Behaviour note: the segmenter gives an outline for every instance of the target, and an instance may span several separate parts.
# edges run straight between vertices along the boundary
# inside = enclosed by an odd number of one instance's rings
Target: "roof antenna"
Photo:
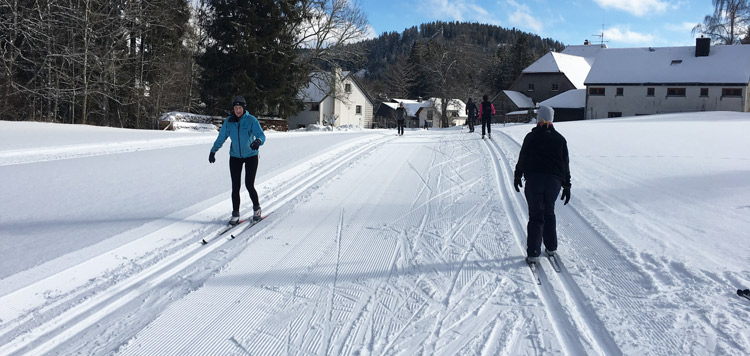
[[[605,48],[605,43],[607,43],[610,41],[605,41],[604,38],[605,35],[603,31],[604,29],[604,24],[602,24],[602,29],[600,33],[601,34],[596,34],[592,35],[600,38],[600,46],[601,48]]]

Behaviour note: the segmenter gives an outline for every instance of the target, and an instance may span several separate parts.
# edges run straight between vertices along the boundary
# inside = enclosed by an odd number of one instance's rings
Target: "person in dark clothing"
[[[482,134],[481,138],[484,139],[485,135],[485,128],[489,138],[491,139],[491,123],[492,117],[495,113],[495,109],[493,104],[488,100],[488,96],[484,94],[482,103],[480,105],[479,113],[479,117],[481,121],[482,127]]]
[[[396,119],[397,123],[398,135],[403,135],[404,131],[404,126],[406,115],[406,110],[403,105],[403,103],[399,103],[399,107],[396,110]]]
[[[519,187],[523,187],[522,178],[525,178],[526,185],[524,191],[528,206],[529,221],[527,227],[527,253],[526,262],[530,264],[537,263],[541,254],[541,245],[544,243],[546,253],[551,256],[555,254],[557,249],[556,217],[554,212],[556,199],[562,187],[561,199],[565,205],[569,202],[571,195],[571,176],[569,166],[569,156],[566,139],[556,131],[552,123],[554,115],[554,110],[547,106],[541,106],[538,110],[537,125],[524,139],[514,174],[514,186],[516,191],[520,192]]]
[[[474,123],[476,119],[478,114],[478,110],[474,102],[473,102],[471,98],[469,98],[466,107],[466,113],[468,117],[468,120],[469,132],[472,133],[474,132]]]
[[[209,157],[210,164],[215,162],[215,154],[222,146],[227,138],[231,138],[229,166],[232,185],[232,202],[233,206],[232,217],[229,222],[233,225],[237,224],[239,220],[241,177],[243,164],[246,168],[245,179],[245,184],[253,204],[253,220],[257,221],[261,220],[261,209],[257,192],[254,185],[258,164],[259,147],[265,143],[266,138],[257,118],[247,112],[245,99],[241,96],[236,96],[233,101],[233,114],[224,120],[217,138],[212,146]]]

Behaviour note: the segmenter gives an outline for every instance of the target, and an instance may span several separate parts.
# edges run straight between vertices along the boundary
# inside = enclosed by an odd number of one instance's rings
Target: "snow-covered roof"
[[[300,90],[297,96],[298,99],[304,102],[313,102],[318,103],[324,100],[328,96],[330,89],[331,77],[332,73],[328,72],[314,72],[310,74],[310,82]],[[350,74],[350,71],[342,71],[342,80]]]
[[[554,108],[585,108],[586,89],[572,89],[574,90],[569,90],[539,103],[540,106],[545,105]]]
[[[392,99],[397,102],[391,103],[383,103],[386,105],[394,109],[398,108],[399,103],[403,103],[406,110],[406,114],[410,116],[414,116],[420,108],[424,107],[428,107],[432,106],[432,103],[426,100],[421,101],[406,99]]]
[[[466,116],[465,112],[466,104],[462,100],[458,99],[450,99],[447,106],[447,111],[457,111],[460,116]],[[438,98],[430,98],[429,100],[435,102],[435,106],[440,112],[442,99]]]
[[[711,83],[738,84],[747,85],[750,81],[750,45],[719,45],[710,47],[709,56],[695,57],[695,46],[674,47],[630,48],[607,49],[600,52],[585,81],[586,85],[618,84],[671,83]]]
[[[505,90],[503,92],[507,95],[512,102],[519,108],[534,108],[535,106],[533,100],[524,94],[517,91]]]
[[[525,115],[529,113],[527,108],[527,110],[521,110],[517,111],[509,112],[505,114],[506,116],[511,115]],[[536,113],[536,109],[534,109],[533,112]]]
[[[586,58],[574,55],[553,52],[549,52],[538,60],[523,70],[523,73],[564,73],[574,86],[579,89],[584,88],[584,81],[591,68],[591,63]]]
[[[565,48],[561,53],[569,55],[577,56],[586,58],[589,63],[593,63],[595,58],[601,50],[607,48],[607,44],[598,44],[596,45],[570,45]]]
[[[399,99],[393,98],[397,102],[387,103],[382,103],[385,105],[395,110],[399,105],[399,103],[403,103],[408,116],[415,116],[418,111],[422,108],[435,107],[438,112],[440,111],[440,107],[441,99],[437,98],[431,98],[421,101],[406,99]],[[465,116],[465,103],[458,99],[453,99],[449,102],[447,110],[452,111],[458,111],[460,116]]]

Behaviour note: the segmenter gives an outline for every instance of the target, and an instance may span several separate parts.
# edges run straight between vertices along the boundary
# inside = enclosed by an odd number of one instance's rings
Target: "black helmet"
[[[243,96],[236,96],[233,100],[233,102],[232,107],[237,106],[239,105],[243,107],[243,108],[246,107],[246,102]]]

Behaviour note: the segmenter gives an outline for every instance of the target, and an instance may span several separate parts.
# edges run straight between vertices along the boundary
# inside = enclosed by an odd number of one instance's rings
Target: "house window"
[[[647,96],[651,97],[655,96],[655,88],[647,88]]]
[[[314,104],[311,104],[310,111],[320,111],[320,104],[318,103]]]
[[[362,107],[361,105],[357,105],[356,108],[356,114],[361,114],[362,112]]]
[[[589,95],[594,96],[604,96],[605,94],[605,88],[599,87],[593,87],[589,88]]]
[[[616,95],[619,96],[623,96],[624,92],[624,88],[620,87],[616,88]]]
[[[528,91],[534,91],[535,87],[534,89],[534,84],[528,84]]]
[[[707,88],[700,88],[700,96],[703,97],[707,97],[709,94],[709,89]]]
[[[552,83],[552,91],[558,91],[559,89],[559,87],[557,83]]]
[[[613,118],[622,117],[622,112],[608,112],[608,118]]]
[[[742,89],[738,88],[723,88],[722,91],[722,97],[741,97],[742,95]]]
[[[350,84],[346,83],[348,84],[345,84],[345,92],[347,93],[351,93],[352,89]]]
[[[667,88],[667,96],[680,97],[685,97],[686,89],[684,88]]]

